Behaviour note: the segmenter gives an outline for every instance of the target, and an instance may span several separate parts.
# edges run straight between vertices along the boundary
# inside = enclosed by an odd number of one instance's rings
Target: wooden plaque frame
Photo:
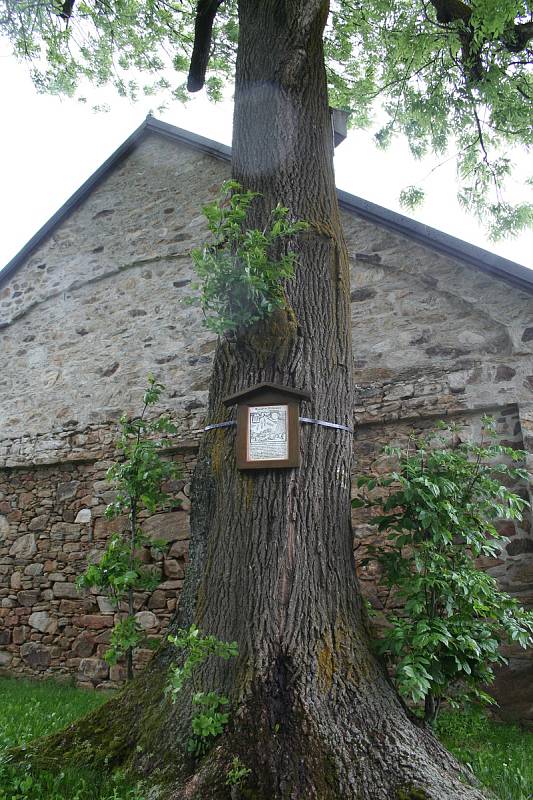
[[[238,405],[237,416],[236,459],[238,469],[290,468],[299,466],[299,404],[295,402],[280,402],[278,397],[275,401],[255,398],[253,402]],[[277,459],[249,460],[248,448],[249,432],[249,408],[262,405],[288,407],[288,422],[287,426],[288,438],[288,457],[284,459]]]
[[[300,426],[299,421],[301,399],[310,399],[310,395],[306,392],[275,384],[266,383],[258,385],[225,399],[224,405],[237,405],[236,460],[237,467],[242,470],[278,469],[295,468],[300,465]],[[284,459],[274,459],[250,460],[248,456],[249,424],[249,408],[258,406],[285,406],[288,410],[287,430],[288,434],[288,457]]]

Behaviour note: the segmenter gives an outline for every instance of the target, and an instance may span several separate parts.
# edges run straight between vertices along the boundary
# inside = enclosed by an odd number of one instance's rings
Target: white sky
[[[110,89],[92,91],[89,104],[37,94],[29,77],[27,66],[16,62],[10,54],[9,46],[0,40],[0,107],[4,113],[0,128],[0,268],[4,266],[68,198],[131,133],[157,104],[153,98],[142,98],[134,105],[120,98]],[[467,216],[455,200],[454,166],[452,161],[423,180],[434,165],[433,161],[417,162],[410,157],[406,145],[400,142],[384,153],[375,147],[370,132],[353,131],[337,150],[335,161],[338,187],[361,197],[405,214],[397,200],[400,190],[407,185],[421,182],[427,193],[426,204],[412,216],[422,222],[508,258],[533,268],[533,232],[497,244],[491,243],[474,219]],[[231,144],[231,103],[212,105],[201,92],[185,107],[176,102],[164,113],[154,113],[157,118],[224,143]],[[112,111],[97,114],[91,110],[92,102],[109,103]]]

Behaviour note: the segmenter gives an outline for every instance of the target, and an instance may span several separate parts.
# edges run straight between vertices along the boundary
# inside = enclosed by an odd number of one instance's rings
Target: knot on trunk
[[[247,350],[251,356],[257,369],[262,370],[272,367],[282,368],[287,361],[298,334],[298,325],[295,313],[292,307],[288,305],[284,308],[275,310],[268,318],[257,323],[251,328],[246,330],[236,341],[236,347],[241,351],[240,355],[245,355]]]

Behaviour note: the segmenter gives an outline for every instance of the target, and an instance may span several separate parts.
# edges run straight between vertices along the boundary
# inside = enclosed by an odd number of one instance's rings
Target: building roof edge
[[[444,254],[472,265],[487,273],[494,275],[529,291],[533,291],[533,270],[472,244],[394,211],[341,190],[337,190],[340,207],[354,213],[366,220],[379,225]]]
[[[533,291],[533,271],[521,265],[374,203],[338,189],[339,202],[342,208],[366,220],[404,236],[432,249],[467,263],[530,292]],[[0,272],[0,285],[4,283],[32,253],[85,198],[100,183],[135,149],[147,134],[152,133],[186,145],[211,156],[229,162],[231,158],[231,147],[148,116],[138,128],[125,140],[34,235]]]

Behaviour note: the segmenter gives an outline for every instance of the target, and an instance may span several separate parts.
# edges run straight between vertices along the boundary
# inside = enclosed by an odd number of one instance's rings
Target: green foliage
[[[521,47],[512,40],[524,33],[532,12],[531,3],[518,0],[450,3],[374,0],[361,4],[338,0],[332,7],[331,23],[326,34],[326,52],[331,104],[352,110],[352,124],[362,127],[372,124],[375,116],[379,120],[376,141],[385,148],[398,133],[404,135],[414,157],[419,158],[431,152],[447,161],[450,149],[456,160],[460,202],[487,226],[494,239],[510,235],[532,224],[533,205],[523,202],[513,206],[504,197],[512,164],[508,157],[509,148],[518,144],[529,147],[533,140],[530,112],[532,92],[531,51],[524,41]],[[467,15],[464,19],[451,13],[446,22],[437,7],[449,11],[454,5]],[[413,196],[408,188],[402,193],[404,203]],[[381,99],[380,113],[375,115],[377,97]]]
[[[488,226],[494,237],[509,235],[532,223],[532,203],[511,204],[504,196],[509,171],[501,165],[512,144],[530,146],[533,140],[530,114],[533,78],[531,70],[532,7],[530,0],[453,0],[425,2],[421,0],[370,0],[364,3],[334,0],[325,34],[325,53],[331,105],[351,111],[352,125],[377,127],[376,138],[383,147],[397,134],[404,135],[415,158],[432,151],[439,157],[450,150],[456,158],[460,200]],[[142,90],[150,96],[163,91],[171,100],[187,101],[182,72],[188,69],[194,35],[196,4],[191,0],[178,4],[159,1],[121,0],[103,4],[97,0],[64,4],[71,9],[62,13],[63,4],[48,0],[35,4],[13,0],[0,0],[0,30],[11,42],[16,56],[29,62],[37,91],[74,95],[84,80],[99,86],[111,82],[120,95],[135,99]],[[217,8],[205,91],[214,102],[220,100],[224,84],[233,77],[239,31],[237,0],[227,0]],[[140,69],[152,77],[147,82],[136,79]]]
[[[424,199],[425,195],[424,191],[420,187],[414,186],[407,186],[400,194],[400,201],[401,205],[410,210],[414,210],[421,205]]]
[[[80,770],[66,769],[60,772],[54,772],[46,770],[35,771],[29,766],[11,765],[0,760],[0,800],[144,800],[144,794],[139,787],[132,787],[130,783],[120,775],[109,777],[98,776],[91,772]]]
[[[0,678],[0,785],[0,800],[143,800],[144,796],[140,790],[134,787],[119,773],[112,775],[96,774],[85,769],[65,768],[61,770],[36,770],[29,763],[17,764],[11,763],[6,752],[9,747],[18,746],[24,749],[33,738],[50,734],[61,729],[101,705],[107,699],[105,693],[81,690],[67,684],[50,681],[32,682],[20,679]]]
[[[526,473],[518,464],[525,453],[498,444],[491,419],[484,418],[484,439],[478,444],[460,440],[460,429],[443,425],[428,437],[413,438],[406,449],[387,448],[386,452],[397,461],[396,466],[390,473],[376,477],[360,477],[357,483],[362,495],[353,501],[354,507],[365,507],[374,514],[369,521],[386,534],[384,543],[368,547],[365,562],[375,559],[381,566],[383,582],[405,606],[403,615],[389,615],[387,629],[377,648],[393,662],[398,691],[416,702],[424,701],[426,718],[433,721],[443,698],[454,704],[470,699],[494,702],[480,687],[493,681],[493,666],[505,661],[498,648],[503,641],[517,643],[524,648],[533,645],[533,613],[524,611],[512,597],[500,591],[494,578],[476,567],[475,558],[495,557],[506,540],[493,525],[496,519],[520,519],[526,502],[503,484],[526,478]]]
[[[511,725],[489,719],[483,711],[478,709],[472,709],[468,712],[442,711],[436,723],[435,732],[448,750],[454,754],[460,762],[467,764],[472,770],[481,784],[491,790],[499,800],[530,800],[533,795],[533,732],[525,731],[517,725]]]
[[[213,239],[202,248],[192,251],[193,264],[200,279],[200,302],[205,318],[205,326],[219,334],[235,332],[269,316],[276,309],[283,308],[286,304],[283,282],[294,277],[295,254],[290,251],[279,254],[279,246],[288,239],[308,227],[306,222],[290,222],[288,209],[278,205],[271,213],[271,224],[262,230],[247,228],[246,223],[251,204],[259,193],[245,190],[235,181],[227,181],[222,184],[217,200],[203,208]]]
[[[187,750],[197,758],[207,752],[213,739],[222,733],[225,726],[229,720],[229,712],[222,710],[229,705],[229,698],[212,691],[208,693],[198,692],[192,696],[192,703],[200,709],[192,718],[191,725],[193,736],[187,740]]]
[[[223,642],[211,635],[203,636],[198,628],[193,623],[188,630],[181,630],[175,635],[169,635],[168,640],[183,652],[183,660],[181,666],[173,666],[170,672],[168,691],[174,699],[183,688],[186,682],[190,682],[193,690],[192,703],[198,710],[191,719],[192,736],[188,739],[187,750],[196,757],[203,755],[210,748],[213,739],[220,735],[229,720],[229,713],[225,709],[229,704],[229,699],[215,691],[207,692],[198,691],[195,685],[195,676],[200,666],[213,656],[227,660],[238,655],[237,642]]]
[[[245,766],[240,759],[239,756],[235,756],[232,761],[232,763],[226,774],[226,785],[240,787],[244,784],[247,778],[251,773],[251,769]]]
[[[176,468],[174,464],[161,458],[160,449],[165,443],[165,439],[152,437],[170,435],[176,433],[176,428],[167,415],[163,415],[155,419],[147,419],[146,414],[149,408],[157,404],[165,387],[149,375],[147,388],[143,397],[143,408],[140,416],[129,418],[123,414],[120,419],[120,435],[116,444],[122,460],[111,467],[107,474],[107,479],[117,487],[117,497],[106,509],[106,517],[110,519],[125,513],[131,513],[134,503],[137,511],[144,509],[152,513],[169,498],[162,488],[165,481],[175,476]]]
[[[144,634],[137,624],[134,616],[128,615],[126,618],[116,623],[112,629],[109,647],[104,655],[105,660],[110,664],[115,664],[128,651],[132,652],[145,641]]]
[[[120,773],[113,775],[89,773],[85,771],[39,772],[24,765],[20,768],[1,760],[3,750],[14,745],[25,746],[34,738],[58,730],[105,702],[106,694],[78,689],[51,681],[34,682],[18,679],[0,678],[0,800],[12,800],[16,788],[28,773],[32,775],[33,785],[19,800],[142,800],[145,796],[142,791],[128,785]],[[466,713],[444,710],[436,722],[435,732],[446,747],[462,762],[470,766],[481,783],[493,791],[499,800],[529,800],[533,794],[533,732],[524,731],[516,725],[510,725],[488,719],[482,711],[472,710]],[[226,785],[242,787],[249,772],[236,755],[226,774]]]
[[[153,591],[158,584],[158,580],[136,554],[138,549],[144,545],[153,544],[138,530],[134,542],[126,540],[122,534],[113,534],[98,563],[89,565],[83,575],[78,578],[77,585],[81,588],[97,587],[105,591],[116,606],[126,596],[129,589],[141,591]]]
[[[134,649],[144,641],[144,634],[137,624],[133,612],[133,591],[154,591],[159,579],[142,561],[139,554],[142,547],[147,546],[164,551],[167,543],[152,540],[144,534],[138,520],[138,514],[143,510],[153,513],[170,499],[163,488],[164,482],[177,475],[176,464],[162,458],[160,451],[165,442],[161,435],[173,434],[177,430],[166,415],[151,420],[146,417],[148,409],[157,404],[165,387],[150,375],[143,399],[143,408],[140,416],[130,418],[125,414],[120,417],[120,434],[116,445],[122,459],[108,470],[107,479],[117,490],[116,499],[107,506],[105,514],[109,520],[127,513],[130,527],[127,534],[114,532],[98,563],[89,565],[77,581],[78,588],[97,587],[106,594],[117,608],[122,601],[128,601],[128,615],[113,627],[110,646],[105,655],[106,660],[113,664],[126,653],[128,664],[128,677],[132,678],[132,656]]]
[[[238,655],[238,649],[236,641],[230,643],[218,640],[214,635],[203,636],[197,626],[193,624],[186,630],[181,630],[175,635],[169,635],[168,640],[185,653],[185,658],[181,666],[176,666],[172,668],[170,681],[171,693],[175,694],[182,689],[186,680],[193,678],[194,672],[200,666],[211,656],[217,657],[227,660]]]
[[[32,682],[24,679],[4,678],[0,677],[0,696],[2,700],[0,704],[0,752],[10,747],[19,746],[24,748],[32,738],[46,735],[58,730],[78,718],[101,705],[105,700],[105,694],[77,689],[66,683],[59,683],[52,681],[44,681]]]

